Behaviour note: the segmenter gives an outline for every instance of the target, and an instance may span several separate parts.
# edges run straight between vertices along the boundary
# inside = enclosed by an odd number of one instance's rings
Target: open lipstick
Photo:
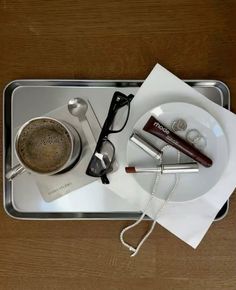
[[[186,141],[171,131],[158,121],[155,117],[151,116],[146,124],[143,129],[145,131],[161,139],[174,147],[178,150],[182,152],[201,164],[206,167],[208,167],[212,166],[212,160],[198,150]]]
[[[127,173],[153,173],[155,172],[163,174],[183,173],[192,173],[199,172],[199,170],[198,163],[194,162],[192,163],[172,164],[162,164],[153,168],[144,168],[131,166],[125,167],[126,174]]]

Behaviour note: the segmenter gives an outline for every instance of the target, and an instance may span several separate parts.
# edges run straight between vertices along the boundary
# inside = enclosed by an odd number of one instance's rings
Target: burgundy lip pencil
[[[201,164],[206,167],[208,167],[212,166],[212,160],[202,153],[197,149],[174,133],[168,129],[155,118],[151,116],[146,124],[143,129],[145,131],[157,137],[158,137],[164,141],[190,157]]]

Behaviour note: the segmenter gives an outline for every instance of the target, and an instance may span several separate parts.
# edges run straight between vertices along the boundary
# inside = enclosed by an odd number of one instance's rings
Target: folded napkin
[[[110,182],[108,188],[131,203],[135,204],[142,211],[150,198],[151,192],[143,188],[131,174],[126,174],[124,168],[127,164],[127,146],[129,138],[137,122],[145,113],[162,104],[170,102],[182,102],[191,104],[202,108],[215,118],[220,125],[226,137],[228,150],[228,157],[222,170],[222,174],[212,187],[205,193],[193,199],[180,202],[175,200],[169,200],[163,207],[163,195],[160,199],[157,193],[153,199],[147,213],[153,220],[159,207],[161,209],[160,213],[155,220],[172,233],[194,248],[196,248],[206,233],[218,212],[230,196],[234,189],[236,184],[236,135],[231,133],[236,129],[236,118],[234,114],[209,100],[204,96],[192,88],[160,65],[157,64],[138,91],[131,104],[131,108],[129,120],[124,130],[119,134],[112,134],[109,137],[116,147],[116,156],[119,161],[119,169],[109,176]],[[206,169],[211,171],[211,168]]]
[[[55,175],[44,175],[32,174],[40,192],[45,201],[50,202],[55,200],[65,195],[86,185],[95,181],[94,178],[85,174],[86,169],[95,148],[97,139],[97,135],[100,131],[100,127],[94,115],[90,104],[88,104],[88,109],[86,113],[86,119],[80,120],[74,116],[69,113],[67,105],[58,108],[48,113],[46,116],[54,118],[60,120],[65,121],[70,124],[76,129],[79,134],[81,138],[82,146],[82,150],[80,158],[77,164],[70,170],[64,173]],[[95,135],[94,131],[95,127],[97,131]]]

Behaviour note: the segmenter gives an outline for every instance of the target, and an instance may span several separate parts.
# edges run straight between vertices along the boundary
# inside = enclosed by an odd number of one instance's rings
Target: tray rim
[[[15,210],[12,199],[11,181],[9,187],[5,179],[6,163],[6,151],[7,147],[6,142],[6,120],[7,116],[6,109],[7,98],[10,98],[10,112],[12,111],[12,103],[11,96],[16,89],[20,87],[25,86],[64,87],[90,87],[88,86],[97,87],[116,87],[120,88],[125,87],[137,87],[141,85],[144,80],[110,80],[112,79],[104,80],[98,80],[66,79],[17,79],[8,83],[3,90],[3,136],[2,140],[3,150],[3,204],[6,214],[15,219],[26,220],[131,220],[136,219],[140,216],[140,212],[126,212],[122,211],[116,212],[51,212],[26,212]],[[230,111],[230,91],[228,86],[223,81],[211,79],[203,80],[205,79],[183,79],[183,81],[192,87],[213,87],[219,90],[222,96],[222,106]],[[229,201],[228,199],[225,214],[214,220],[221,220],[226,216],[229,208]],[[12,114],[10,113],[10,120],[12,118]],[[146,219],[150,219],[147,216]]]

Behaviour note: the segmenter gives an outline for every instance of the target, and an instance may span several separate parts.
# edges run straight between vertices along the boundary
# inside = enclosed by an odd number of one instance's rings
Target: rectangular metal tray
[[[8,84],[5,89],[3,98],[4,102],[3,110],[4,118],[4,122],[3,129],[4,133],[3,144],[3,165],[4,207],[7,214],[14,218],[23,219],[104,219],[112,220],[115,219],[136,219],[140,216],[140,212],[133,206],[96,182],[63,197],[53,202],[47,203],[43,200],[34,183],[27,180],[27,175],[18,177],[12,182],[5,180],[5,172],[13,165],[17,162],[13,147],[13,142],[16,131],[15,129],[30,118],[46,114],[50,111],[66,104],[71,98],[78,97],[84,97],[89,100],[96,112],[99,122],[103,124],[110,101],[114,91],[119,90],[125,93],[135,93],[142,84],[142,80],[97,80],[93,81],[85,80],[17,80]],[[230,93],[228,88],[223,82],[215,80],[185,80],[186,83],[216,103],[230,110]],[[228,210],[229,202],[223,208],[217,218],[221,218],[225,216]]]

